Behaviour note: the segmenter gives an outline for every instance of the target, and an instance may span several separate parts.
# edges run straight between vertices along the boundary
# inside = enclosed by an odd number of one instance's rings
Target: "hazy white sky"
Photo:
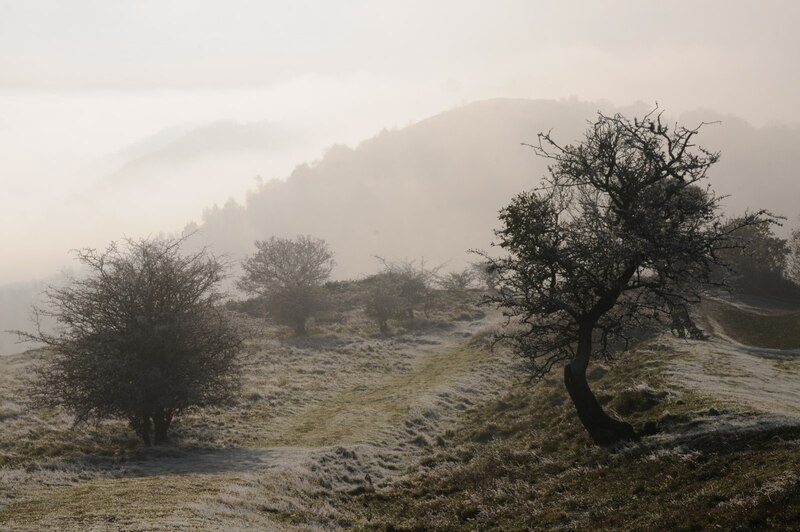
[[[272,156],[258,172],[265,177],[285,176],[293,164],[319,155],[332,142],[354,143],[386,127],[400,126],[469,100],[492,97],[608,99],[617,104],[658,101],[673,114],[703,106],[738,115],[754,123],[800,121],[799,1],[772,1],[518,1],[243,1],[0,0],[0,243],[5,260],[0,263],[0,284],[48,274],[68,260],[68,248],[100,245],[119,236],[178,229],[213,201],[224,202],[229,195],[240,199],[253,182],[251,174],[232,175],[197,185],[204,193],[184,194],[171,212],[125,201],[100,207],[80,201],[106,171],[101,163],[125,147],[173,126],[228,120],[269,122],[296,134],[300,144]]]

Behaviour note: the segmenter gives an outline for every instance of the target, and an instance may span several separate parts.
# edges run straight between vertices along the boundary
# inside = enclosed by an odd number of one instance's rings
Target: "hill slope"
[[[194,527],[204,529],[273,529],[289,522],[306,522],[329,527],[346,522],[348,516],[329,507],[334,497],[383,486],[445,437],[462,413],[496,396],[517,363],[508,357],[493,358],[482,344],[473,342],[498,317],[486,314],[467,303],[398,328],[395,335],[383,336],[358,311],[347,320],[316,324],[310,338],[286,338],[284,329],[273,328],[249,341],[244,357],[245,383],[237,405],[190,413],[175,422],[175,446],[143,450],[122,421],[70,428],[70,419],[59,411],[27,409],[24,402],[24,379],[42,353],[29,353],[0,358],[0,528],[39,530],[52,526],[64,531],[103,528],[149,530]]]

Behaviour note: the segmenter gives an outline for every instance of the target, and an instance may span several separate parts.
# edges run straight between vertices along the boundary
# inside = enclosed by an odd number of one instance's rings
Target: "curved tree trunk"
[[[639,439],[632,426],[626,422],[612,418],[603,410],[589,386],[586,377],[586,372],[591,353],[592,344],[592,327],[581,327],[576,357],[564,369],[564,377],[566,388],[575,407],[579,418],[595,443],[599,445],[611,445],[625,441],[635,441]]]

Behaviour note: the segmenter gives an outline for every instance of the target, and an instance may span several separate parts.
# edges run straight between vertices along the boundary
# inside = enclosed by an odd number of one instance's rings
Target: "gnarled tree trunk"
[[[635,441],[639,439],[632,426],[626,422],[614,419],[603,410],[589,386],[586,375],[592,347],[592,326],[581,326],[579,334],[579,339],[576,356],[564,369],[564,377],[566,388],[575,407],[579,418],[595,443],[599,445],[611,445],[625,441]]]

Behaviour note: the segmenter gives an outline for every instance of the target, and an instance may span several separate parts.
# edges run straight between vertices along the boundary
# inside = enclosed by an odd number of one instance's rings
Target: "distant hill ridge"
[[[353,277],[377,268],[373,255],[400,258],[420,258],[457,267],[472,259],[465,250],[489,247],[497,221],[497,212],[518,192],[534,187],[546,170],[546,162],[521,142],[535,143],[539,132],[550,131],[560,143],[576,142],[598,111],[640,116],[651,108],[642,103],[619,109],[606,102],[498,99],[472,103],[437,115],[401,129],[383,132],[356,147],[334,146],[318,161],[298,166],[285,181],[271,181],[249,195],[244,205],[233,203],[207,210],[201,225],[203,242],[236,258],[251,251],[253,239],[309,233],[327,239],[336,253],[336,277]],[[731,213],[741,213],[748,207],[765,207],[794,219],[800,210],[794,199],[800,196],[800,182],[792,148],[800,143],[800,128],[782,126],[754,127],[735,117],[724,117],[712,111],[696,111],[679,117],[680,124],[693,127],[704,121],[722,121],[703,127],[697,143],[722,153],[722,161],[713,169],[712,184],[718,193],[732,195],[724,204]]]

